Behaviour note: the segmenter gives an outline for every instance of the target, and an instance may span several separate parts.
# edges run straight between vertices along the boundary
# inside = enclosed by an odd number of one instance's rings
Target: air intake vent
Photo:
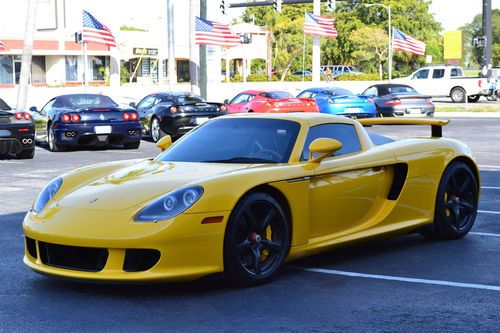
[[[151,268],[157,263],[160,257],[160,253],[158,250],[144,249],[127,249],[126,251],[124,263],[123,270],[127,272],[136,272],[149,270]]]
[[[42,262],[46,265],[60,268],[83,271],[96,272],[101,271],[105,266],[108,256],[108,250],[100,248],[93,248],[70,246],[39,242],[39,249]]]

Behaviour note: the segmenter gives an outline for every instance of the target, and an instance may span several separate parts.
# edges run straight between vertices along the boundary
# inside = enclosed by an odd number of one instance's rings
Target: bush
[[[380,79],[379,74],[371,73],[373,74],[345,74],[334,77],[334,79],[332,80],[339,81],[376,81]]]
[[[299,82],[302,81],[302,76],[300,75],[292,75],[290,74],[285,76],[285,81],[295,82]],[[305,75],[304,77],[304,81],[312,81],[312,75]]]
[[[251,74],[248,76],[247,77],[247,81],[250,82],[265,82],[269,81],[268,78],[267,74],[262,73],[260,74]]]

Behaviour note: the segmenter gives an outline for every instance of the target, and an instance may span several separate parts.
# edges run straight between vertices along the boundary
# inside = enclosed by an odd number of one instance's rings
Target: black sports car
[[[122,108],[108,96],[97,94],[69,94],[52,98],[40,111],[33,107],[29,109],[35,113],[36,141],[48,141],[50,151],[62,151],[71,146],[85,145],[90,146],[99,146],[111,144],[122,145],[128,149],[135,149],[139,147],[142,134],[138,113],[130,107]]]
[[[221,103],[210,103],[201,97],[185,92],[161,92],[148,95],[141,100],[138,104],[130,103],[130,106],[135,107],[138,111],[145,134],[151,135],[152,140],[156,142],[166,134],[170,135],[175,140],[193,128],[211,118],[226,114],[226,106]]]
[[[382,117],[391,116],[428,116],[432,117],[434,115],[435,107],[430,96],[426,96],[418,93],[415,89],[407,85],[401,84],[376,84],[367,88],[363,93],[363,95],[373,96],[377,111],[377,115]]]
[[[34,127],[33,120],[30,114],[26,112],[17,112],[1,99],[0,100],[0,155],[12,153],[19,159],[30,159],[34,157],[35,148],[34,135]]]

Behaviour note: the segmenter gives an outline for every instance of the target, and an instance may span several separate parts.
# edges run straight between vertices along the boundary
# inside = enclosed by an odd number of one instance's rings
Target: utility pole
[[[491,16],[492,8],[492,0],[483,0],[482,23],[482,31],[483,35],[486,39],[485,47],[484,47],[483,51],[482,64],[481,64],[483,68],[487,67],[488,65],[492,63],[492,20]]]
[[[174,12],[173,4],[173,0],[167,0],[167,17],[168,53],[168,78],[169,90],[173,91],[174,86],[177,82],[177,78],[175,66],[176,63],[174,49],[174,19],[173,10]]]
[[[196,46],[195,39],[195,22],[194,17],[199,15],[199,5],[198,7],[199,0],[190,0],[190,5],[189,10],[190,14],[189,33],[189,48],[190,60],[189,65],[190,71],[191,93],[195,95],[200,95],[199,78],[199,72],[200,68],[199,63],[199,53]]]
[[[199,73],[200,75],[199,77],[200,93],[202,97],[207,98],[207,58],[206,54],[207,46],[205,45],[199,45],[199,63],[200,69]],[[200,17],[207,20],[207,0],[200,0]]]
[[[21,71],[19,80],[18,93],[16,107],[17,110],[27,110],[27,99],[30,82],[33,47],[33,42],[36,24],[36,0],[28,0],[28,4],[26,20],[26,25],[22,58],[21,65]]]

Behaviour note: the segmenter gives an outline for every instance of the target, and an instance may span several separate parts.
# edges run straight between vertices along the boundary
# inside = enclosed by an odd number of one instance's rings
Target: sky
[[[436,21],[440,22],[445,30],[456,30],[467,23],[471,22],[475,15],[482,13],[482,0],[433,0],[430,8],[430,12],[433,13]],[[492,0],[492,9],[500,9],[500,0]]]
[[[141,25],[142,21],[151,23],[151,19],[157,19],[166,15],[166,0],[142,0],[140,6],[137,6],[137,0],[120,0],[120,15],[116,14],[116,2],[112,1],[92,0],[79,0],[84,2],[89,11],[100,20],[104,22],[109,26],[114,27],[125,24],[136,25]],[[455,30],[464,25],[471,22],[475,15],[482,13],[482,0],[432,0],[430,10],[434,15],[436,21],[440,22],[445,30]],[[242,11],[238,9],[229,9],[229,15],[223,18],[219,17],[213,18],[224,22],[224,18],[228,23],[232,17],[237,17]],[[187,7],[182,9],[186,11],[190,1],[184,0],[173,0],[174,7]],[[220,0],[207,0],[208,4],[212,8],[218,8]],[[500,9],[500,0],[492,0],[492,8]],[[230,3],[242,2],[245,0],[225,0]]]

